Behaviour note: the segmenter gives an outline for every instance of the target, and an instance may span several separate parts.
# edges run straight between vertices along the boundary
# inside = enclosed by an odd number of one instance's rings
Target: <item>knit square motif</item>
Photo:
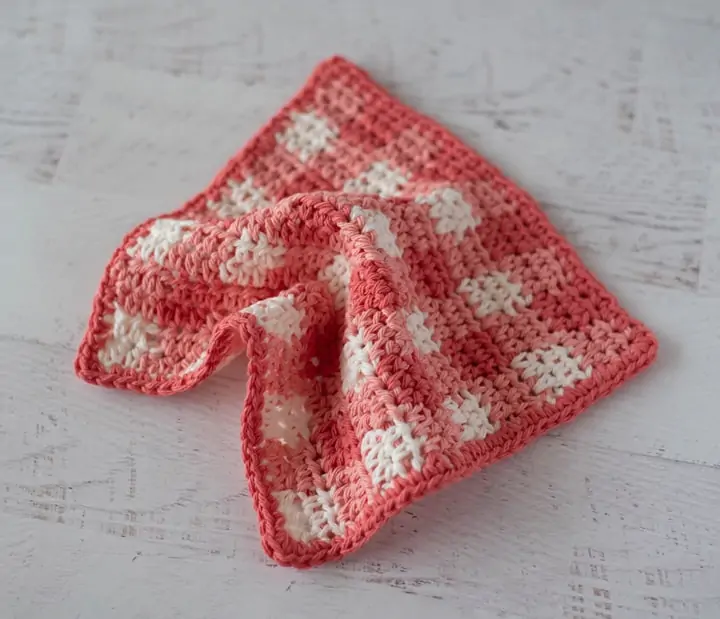
[[[237,355],[249,356],[247,394],[242,413],[241,449],[265,551],[280,564],[306,567],[344,556],[368,540],[387,519],[415,500],[522,448],[537,436],[570,419],[648,365],[656,354],[656,340],[644,326],[629,316],[589,272],[528,195],[436,123],[397,102],[359,68],[339,57],[321,63],[302,90],[228,163],[211,185],[179,210],[147,221],[128,234],[106,269],[76,361],[77,375],[91,383],[164,396],[191,389]]]

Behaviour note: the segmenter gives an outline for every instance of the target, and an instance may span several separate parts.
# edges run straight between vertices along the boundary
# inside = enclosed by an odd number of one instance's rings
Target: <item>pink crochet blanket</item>
[[[355,65],[334,57],[319,66],[301,91],[230,161],[209,187],[179,210],[145,222],[127,235],[106,269],[76,361],[77,374],[90,383],[162,396],[195,387],[235,355],[249,355],[247,394],[242,415],[241,447],[265,551],[279,563],[303,567],[342,557],[368,540],[384,522],[411,502],[516,451],[550,428],[569,420],[649,364],[656,354],[656,340],[644,326],[629,316],[589,272],[528,195],[436,123],[397,102]]]

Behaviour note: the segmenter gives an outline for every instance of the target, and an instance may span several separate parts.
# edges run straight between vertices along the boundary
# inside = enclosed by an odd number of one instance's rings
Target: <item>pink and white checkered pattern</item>
[[[586,269],[529,197],[440,126],[395,101],[357,67],[337,57],[321,63],[300,93],[231,160],[209,187],[176,212],[145,222],[127,236],[106,270],[76,362],[77,374],[92,383],[167,396],[194,387],[236,354],[249,356],[249,381],[242,421],[242,451],[266,552],[281,564],[308,566],[345,555],[364,543],[388,518],[414,500],[519,449],[536,436],[569,419],[649,364],[656,354],[656,340],[643,325],[632,319]]]

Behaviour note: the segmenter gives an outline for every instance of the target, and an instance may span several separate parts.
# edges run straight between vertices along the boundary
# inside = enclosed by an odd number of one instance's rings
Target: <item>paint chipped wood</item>
[[[717,372],[720,361],[720,80],[720,10],[713,0],[572,2],[549,0],[540,8],[530,0],[422,4],[410,24],[404,3],[309,1],[302,3],[162,2],[40,0],[0,5],[0,174],[5,209],[0,239],[8,267],[0,271],[0,461],[0,597],[14,617],[235,617],[240,610],[252,617],[364,617],[370,614],[568,619],[714,619],[720,615],[720,461]],[[127,229],[149,216],[170,210],[202,188],[220,166],[298,87],[317,59],[340,51],[362,64],[405,101],[436,117],[533,193],[588,263],[633,312],[656,330],[662,343],[659,361],[647,374],[524,452],[402,512],[361,551],[342,563],[304,572],[276,568],[264,559],[236,444],[245,381],[242,362],[233,364],[195,391],[170,399],[152,399],[86,387],[72,376],[72,358],[101,269]]]

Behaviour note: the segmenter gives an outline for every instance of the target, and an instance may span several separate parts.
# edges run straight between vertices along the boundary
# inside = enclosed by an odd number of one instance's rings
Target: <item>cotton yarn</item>
[[[145,222],[127,235],[106,269],[76,361],[77,374],[90,383],[156,395],[172,395],[196,386],[236,355],[248,354],[247,394],[242,415],[241,448],[265,552],[280,564],[307,567],[346,555],[368,540],[389,517],[424,495],[523,448],[533,438],[570,419],[651,363],[658,344],[648,329],[628,315],[586,268],[529,196],[438,124],[397,102],[354,64],[336,56],[320,64],[300,92],[234,157],[208,187],[179,210]]]

